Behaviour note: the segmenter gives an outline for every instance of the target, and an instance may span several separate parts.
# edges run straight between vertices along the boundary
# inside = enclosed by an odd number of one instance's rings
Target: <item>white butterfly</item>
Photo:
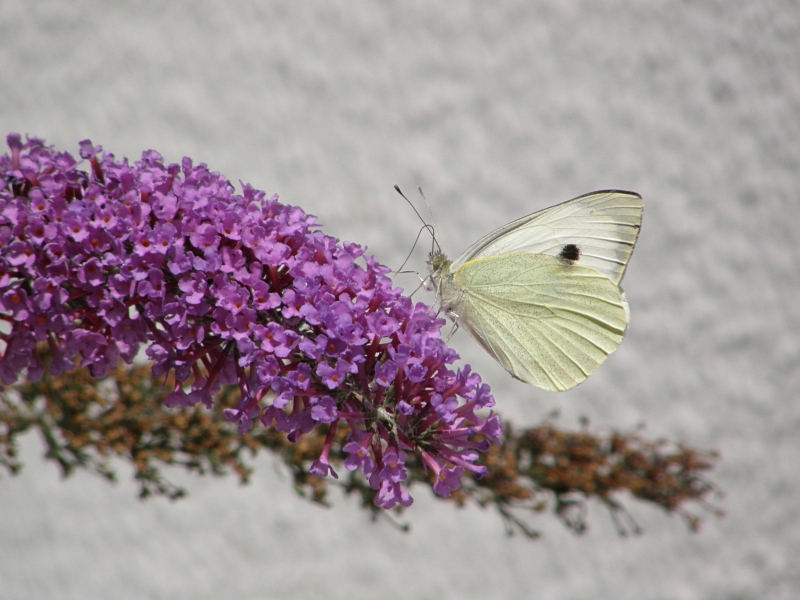
[[[643,206],[641,196],[632,192],[609,190],[590,193],[516,220],[481,238],[452,263],[438,250],[431,253],[429,263],[431,275],[436,285],[440,305],[459,326],[464,328],[515,378],[547,390],[566,391],[584,381],[621,343],[629,321],[628,305],[620,285],[640,230]]]

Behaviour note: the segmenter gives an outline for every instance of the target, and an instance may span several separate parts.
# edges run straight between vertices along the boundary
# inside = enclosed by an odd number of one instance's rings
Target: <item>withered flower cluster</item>
[[[83,368],[69,374],[17,386],[18,395],[0,396],[0,463],[13,474],[22,467],[17,457],[17,437],[35,429],[46,443],[46,456],[57,463],[64,477],[83,468],[115,481],[114,458],[132,463],[142,498],[155,495],[178,499],[186,493],[164,475],[164,466],[177,466],[199,474],[236,474],[243,484],[249,481],[254,456],[266,450],[292,474],[296,492],[311,501],[327,506],[330,479],[315,475],[309,469],[324,447],[330,430],[320,427],[292,443],[285,432],[263,427],[243,433],[222,417],[225,409],[238,403],[238,388],[226,386],[209,410],[201,406],[164,410],[163,403],[170,390],[152,377],[150,366],[118,367],[107,380],[96,380]],[[693,531],[701,521],[694,507],[721,514],[709,501],[719,493],[706,476],[715,464],[715,454],[659,440],[650,441],[635,433],[591,433],[586,424],[582,431],[572,432],[557,428],[551,419],[533,428],[516,430],[506,423],[500,445],[494,445],[479,463],[488,470],[483,478],[465,477],[462,486],[447,499],[462,507],[471,503],[495,508],[509,531],[536,538],[532,517],[550,510],[576,534],[585,531],[588,502],[595,498],[608,508],[621,534],[636,533],[640,530],[621,502],[626,495],[682,517]],[[357,497],[376,518],[387,514],[373,502],[377,493],[357,470],[333,483]],[[433,487],[437,478],[419,461],[407,461],[409,483]],[[334,436],[329,457],[332,467],[339,469],[350,456],[343,449],[348,435],[342,427]]]

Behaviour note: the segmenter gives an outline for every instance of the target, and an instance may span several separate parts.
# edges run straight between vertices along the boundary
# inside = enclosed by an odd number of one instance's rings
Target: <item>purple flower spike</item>
[[[375,502],[381,507],[409,506],[413,500],[407,490],[406,458],[416,454],[438,479],[434,491],[444,497],[459,487],[464,470],[480,477],[485,471],[476,461],[501,434],[499,418],[479,414],[495,404],[488,387],[468,366],[455,372],[449,368],[459,357],[439,337],[443,321],[393,287],[387,269],[358,246],[322,234],[314,217],[246,185],[239,195],[225,178],[186,158],[179,164],[166,164],[156,151],[146,151],[138,162],[119,161],[88,140],[80,142],[81,163],[36,139],[12,134],[6,138],[11,153],[0,157],[0,320],[0,381],[10,385],[25,371],[29,380],[41,377],[44,368],[36,344],[47,343],[53,358],[50,368],[53,376],[67,371],[78,358],[97,378],[107,375],[121,359],[130,363],[143,345],[158,377],[174,373],[176,385],[165,401],[167,406],[209,405],[221,385],[238,385],[242,402],[224,415],[244,433],[258,423],[282,431],[294,442],[314,428],[327,427],[324,451],[309,468],[310,475],[337,477],[327,459],[334,444],[343,443],[348,471],[360,471],[376,491]],[[348,427],[346,440],[338,442],[335,433],[342,419]]]

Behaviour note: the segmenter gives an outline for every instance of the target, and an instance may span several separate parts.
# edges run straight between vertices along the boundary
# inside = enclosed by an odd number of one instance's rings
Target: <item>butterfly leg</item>
[[[459,329],[459,325],[457,320],[455,320],[452,328],[445,342],[448,345],[455,332]]]

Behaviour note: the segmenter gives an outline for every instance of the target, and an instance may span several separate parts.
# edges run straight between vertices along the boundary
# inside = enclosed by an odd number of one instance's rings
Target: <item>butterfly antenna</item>
[[[402,191],[396,183],[394,186],[394,188],[409,205],[418,217],[423,225],[423,229],[427,229],[431,234],[434,241],[436,241],[436,230],[435,225],[432,225],[426,222],[414,205],[407,197]],[[421,190],[418,186],[418,189],[421,193]],[[430,206],[428,206],[429,211],[430,213]],[[424,194],[422,199],[425,199]],[[437,247],[439,242],[436,242]],[[427,206],[427,199],[426,204]]]
[[[417,186],[417,190],[420,195],[425,203],[428,210],[429,215],[431,223],[433,223],[432,228],[432,241],[431,254],[433,254],[434,249],[434,245],[441,253],[441,248],[439,245],[437,238],[437,230],[431,207],[425,196],[421,186]]]
[[[437,230],[431,206],[423,192],[421,186],[417,186],[417,190],[425,203],[432,223],[432,241],[430,254],[431,258],[436,250],[440,254],[442,253],[440,245],[439,245],[436,233]],[[435,314],[437,318],[442,313],[441,296],[441,290],[439,286],[435,286],[435,290],[438,307]],[[424,286],[426,281],[431,281],[433,284],[433,279],[430,274],[423,282]],[[455,331],[454,329],[450,335],[451,338]],[[433,305],[430,310],[433,311]]]
[[[427,230],[432,236],[431,255],[432,255],[435,247],[440,247],[436,238],[436,227],[426,222],[414,205],[405,195],[396,183],[393,187],[409,205],[423,224],[417,235],[414,243],[408,255],[402,264],[395,272],[396,274],[405,273],[412,273],[416,274],[420,281],[420,285],[411,293],[411,297],[422,288],[427,288],[427,282],[430,278],[430,275],[424,279],[417,271],[401,271],[409,260],[419,240],[423,230]],[[433,221],[432,211],[419,185],[417,189],[425,202],[432,220]]]
[[[413,245],[405,260],[398,269],[393,272],[396,274],[403,274],[416,273],[419,277],[419,274],[415,271],[403,271],[402,269],[410,259],[423,231],[427,229],[429,230],[429,226],[427,224],[420,228]],[[421,281],[425,281],[420,277]]]

